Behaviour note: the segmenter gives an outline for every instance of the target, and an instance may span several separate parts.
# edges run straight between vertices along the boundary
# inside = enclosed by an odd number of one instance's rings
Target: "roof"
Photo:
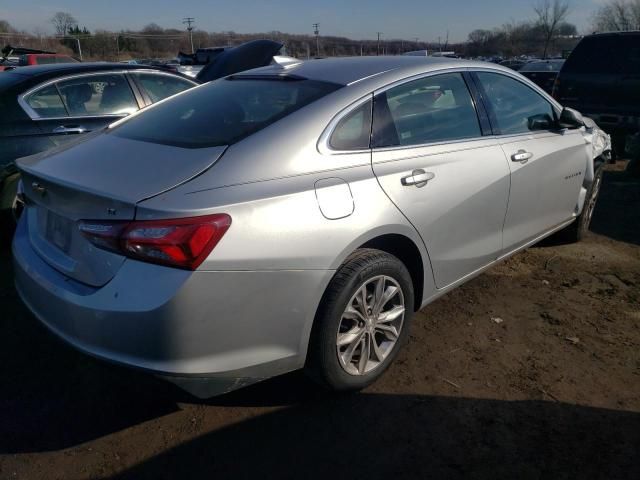
[[[25,66],[14,69],[12,73],[30,77],[41,76],[55,76],[56,74],[83,73],[89,71],[97,71],[118,69],[121,70],[138,69],[142,68],[157,69],[156,67],[143,65],[133,65],[111,62],[89,62],[85,63],[65,63]]]
[[[310,79],[348,85],[372,77],[392,72],[394,76],[404,74],[408,76],[413,74],[446,68],[486,67],[493,64],[441,57],[397,56],[381,56],[363,57],[343,57],[304,61],[291,65],[272,65],[252,70],[250,74],[271,75],[280,75],[284,73]],[[236,76],[242,76],[242,72]]]

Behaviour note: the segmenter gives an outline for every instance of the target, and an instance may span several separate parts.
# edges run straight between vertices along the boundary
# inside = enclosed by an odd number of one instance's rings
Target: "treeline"
[[[470,33],[466,42],[451,45],[446,41],[440,44],[397,39],[355,40],[343,37],[323,36],[315,37],[311,35],[291,34],[276,31],[247,34],[230,31],[220,32],[193,31],[193,47],[232,46],[256,39],[269,39],[282,42],[285,46],[287,54],[300,58],[322,56],[395,55],[414,50],[453,51],[466,57],[491,56],[513,57],[519,55],[531,55],[542,56],[547,48],[547,56],[554,56],[573,48],[578,40],[576,26],[566,22],[560,22],[554,26],[549,41],[544,40],[549,30],[539,21],[508,24],[491,30],[479,29]],[[126,30],[115,32],[103,30],[90,31],[85,27],[80,27],[72,15],[59,12],[55,18],[56,37],[18,31],[6,21],[0,20],[0,43],[69,53],[79,56],[81,51],[84,60],[106,60],[110,61],[131,59],[174,58],[179,51],[188,52],[192,49],[188,32],[177,29],[167,29],[152,23],[138,31]]]
[[[174,58],[179,51],[189,52],[191,48],[189,34],[183,30],[163,28],[155,24],[150,24],[139,31],[126,30],[118,32],[99,30],[92,32],[74,25],[63,39],[28,34],[16,31],[5,21],[0,21],[0,34],[14,32],[15,36],[3,35],[0,41],[31,48],[47,48],[56,50],[61,46],[79,55],[76,38],[80,40],[80,45],[84,60],[123,60],[135,58]],[[219,32],[207,32],[200,30],[193,30],[193,48],[220,46],[234,46],[254,39],[269,39],[282,42],[285,46],[288,55],[303,58],[319,56],[348,56],[386,54],[391,55],[422,49],[437,50],[441,48],[450,48],[452,46],[404,40],[384,40],[378,44],[377,40],[353,40],[345,37],[319,36],[318,40],[311,35],[290,34],[276,31],[246,34],[231,31]]]
[[[469,57],[486,56],[495,56],[510,57],[522,55],[531,55],[540,57],[544,56],[545,40],[545,28],[537,22],[510,23],[492,30],[478,29],[471,32],[464,47],[464,53]],[[571,50],[576,44],[579,38],[576,26],[566,22],[557,25],[557,30],[551,39],[547,56],[556,56],[567,50]]]

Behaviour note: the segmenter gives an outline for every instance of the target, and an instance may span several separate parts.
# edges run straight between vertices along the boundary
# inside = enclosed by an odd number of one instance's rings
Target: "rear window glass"
[[[113,134],[126,138],[187,148],[200,148],[232,144],[262,129],[297,110],[341,87],[337,84],[308,80],[236,79],[219,80],[185,92],[180,95],[147,110],[125,122],[113,130]]]
[[[51,85],[37,91],[27,97],[26,101],[33,111],[41,118],[50,118],[63,117],[67,116],[67,111],[59,94],[59,92],[55,85]]]
[[[570,73],[609,74],[640,74],[640,35],[605,35],[584,38],[569,56],[563,68],[563,72]]]
[[[339,121],[330,138],[330,146],[335,149],[340,150],[357,150],[369,148],[371,129],[372,107],[372,101],[370,100],[356,109]]]
[[[132,76],[135,77],[140,85],[148,95],[152,103],[154,103],[180,92],[195,86],[196,85],[192,82],[175,75],[169,75],[157,73],[132,73]]]

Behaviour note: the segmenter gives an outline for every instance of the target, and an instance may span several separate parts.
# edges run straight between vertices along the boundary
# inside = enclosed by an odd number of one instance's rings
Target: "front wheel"
[[[588,232],[599,194],[603,178],[603,167],[601,166],[596,169],[593,181],[587,191],[584,205],[581,213],[572,224],[567,227],[566,232],[569,240],[573,242],[577,242],[583,239],[586,233]]]
[[[411,277],[403,263],[388,253],[372,249],[359,249],[350,256],[338,270],[326,290],[315,318],[305,370],[315,380],[327,388],[340,391],[361,389],[373,383],[389,366],[406,340],[413,311],[414,294]]]

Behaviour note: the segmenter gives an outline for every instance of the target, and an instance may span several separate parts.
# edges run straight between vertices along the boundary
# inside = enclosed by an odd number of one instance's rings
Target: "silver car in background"
[[[303,367],[319,383],[336,390],[356,390],[373,382],[389,366],[407,336],[412,313],[503,259],[564,228],[577,241],[587,230],[601,181],[601,165],[610,149],[608,136],[577,112],[564,108],[531,82],[509,69],[485,63],[403,56],[346,58],[278,64],[227,77],[178,94],[73,145],[20,160],[26,208],[13,243],[17,289],[24,302],[49,329],[80,350],[100,358],[149,371],[166,378],[198,396],[207,397]]]

